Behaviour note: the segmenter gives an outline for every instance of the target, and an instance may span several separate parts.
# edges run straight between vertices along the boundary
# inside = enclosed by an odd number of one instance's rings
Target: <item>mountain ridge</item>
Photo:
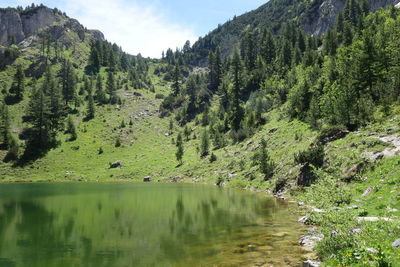
[[[237,44],[247,32],[251,31],[255,32],[259,29],[264,28],[270,28],[274,33],[278,33],[283,25],[286,23],[292,22],[303,29],[307,33],[317,36],[321,36],[334,26],[338,13],[344,9],[346,0],[321,0],[305,1],[283,0],[271,0],[254,10],[234,18],[219,26],[206,35],[200,38],[193,44],[191,52],[198,56],[191,62],[195,65],[206,66],[207,64],[208,51],[214,51],[219,45],[224,56],[231,54],[233,46]],[[392,5],[400,5],[400,0],[366,0],[371,10],[374,11]]]

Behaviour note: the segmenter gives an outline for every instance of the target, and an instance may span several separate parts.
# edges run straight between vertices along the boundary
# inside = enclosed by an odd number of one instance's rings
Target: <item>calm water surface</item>
[[[0,185],[0,266],[49,266],[53,267],[62,266],[246,266],[299,266],[303,252],[298,243],[302,229],[285,204],[265,195],[230,189],[223,189],[211,186],[176,184],[61,184],[20,184]]]

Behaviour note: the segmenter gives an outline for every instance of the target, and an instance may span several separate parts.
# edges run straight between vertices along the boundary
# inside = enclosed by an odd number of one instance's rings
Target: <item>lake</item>
[[[0,266],[64,266],[251,266],[299,266],[303,252],[298,242],[303,229],[290,212],[287,204],[264,194],[204,185],[144,183],[113,183],[109,184],[95,183],[46,183],[42,184],[8,184],[0,185]]]

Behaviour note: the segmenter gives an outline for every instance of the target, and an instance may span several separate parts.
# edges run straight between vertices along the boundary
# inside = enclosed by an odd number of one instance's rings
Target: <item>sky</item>
[[[103,32],[107,40],[117,43],[127,52],[135,55],[139,53],[146,57],[159,58],[163,50],[181,48],[188,39],[192,44],[200,37],[206,34],[235,15],[239,15],[252,10],[267,2],[267,0],[153,0],[34,0],[0,0],[0,7],[16,6],[20,5],[24,7],[33,3],[38,4],[42,3],[52,8],[56,7],[66,13],[70,17],[78,19],[87,29],[97,29]]]

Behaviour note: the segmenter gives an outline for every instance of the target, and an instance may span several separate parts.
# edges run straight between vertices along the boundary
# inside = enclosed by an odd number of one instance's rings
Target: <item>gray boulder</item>
[[[122,161],[119,160],[115,162],[110,164],[110,168],[112,169],[115,168],[122,167]]]
[[[373,189],[372,191],[372,188],[367,188],[362,195],[362,197],[365,197],[372,193]]]
[[[392,243],[392,247],[395,248],[400,248],[400,239],[398,239]]]
[[[317,261],[307,260],[308,261],[304,261],[302,266],[305,267],[320,267],[321,265],[321,263]]]

